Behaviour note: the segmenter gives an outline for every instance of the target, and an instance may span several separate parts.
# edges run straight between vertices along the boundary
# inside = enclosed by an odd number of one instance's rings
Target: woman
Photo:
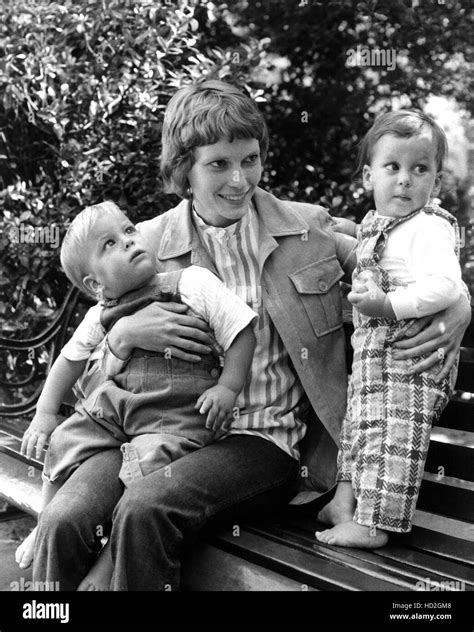
[[[39,525],[34,580],[60,581],[61,590],[75,589],[94,563],[97,552],[97,535],[102,535],[112,519],[111,548],[114,564],[111,590],[180,590],[180,555],[204,526],[262,516],[284,507],[297,489],[301,441],[306,433],[305,461],[312,487],[323,492],[334,484],[337,444],[346,398],[346,374],[339,280],[349,281],[354,264],[353,239],[333,231],[329,215],[321,207],[282,201],[258,188],[268,144],[266,125],[254,102],[235,88],[219,81],[207,81],[181,88],[168,104],[163,127],[162,174],[168,190],[185,198],[176,208],[141,225],[141,233],[154,246],[162,271],[197,264],[213,271],[260,315],[256,330],[257,345],[249,379],[237,401],[239,409],[225,438],[174,462],[170,470],[163,469],[133,483],[123,494],[118,479],[121,457],[114,449],[94,456],[78,468],[45,511]],[[193,362],[206,352],[207,333],[181,306],[153,304],[135,315],[121,319],[109,333],[109,347],[123,359],[136,347],[162,352],[168,351]],[[437,348],[444,347],[447,372],[470,316],[469,301],[465,300],[457,308],[437,316],[426,330],[402,344],[404,357],[430,353],[419,366],[438,362]],[[100,579],[93,571],[85,585],[100,587]]]

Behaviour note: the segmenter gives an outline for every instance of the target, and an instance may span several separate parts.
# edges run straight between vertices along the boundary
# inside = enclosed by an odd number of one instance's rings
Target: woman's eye
[[[398,171],[398,164],[393,162],[386,165],[387,169],[391,171]]]
[[[216,160],[209,164],[213,167],[220,169],[224,168],[226,165],[226,161],[224,160]]]
[[[131,225],[127,227],[125,231],[128,234],[132,234],[136,232],[136,227],[132,225]]]
[[[249,164],[252,165],[258,162],[259,156],[259,154],[255,154],[250,156],[249,156],[244,160],[245,164]]]
[[[104,243],[104,247],[108,248],[109,247],[113,246],[115,244],[115,240],[111,239],[109,239]]]

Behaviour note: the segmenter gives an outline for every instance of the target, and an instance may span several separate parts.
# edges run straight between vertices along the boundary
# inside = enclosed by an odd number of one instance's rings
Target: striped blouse
[[[202,241],[208,251],[225,285],[232,290],[260,316],[254,327],[257,343],[249,377],[235,404],[241,409],[232,424],[228,434],[252,434],[272,441],[293,458],[299,459],[298,442],[303,438],[306,428],[300,418],[303,411],[304,391],[295,372],[290,366],[289,357],[281,339],[262,302],[261,275],[263,264],[259,256],[259,223],[256,211],[252,207],[240,221],[225,228],[207,225],[193,210],[193,218]]]

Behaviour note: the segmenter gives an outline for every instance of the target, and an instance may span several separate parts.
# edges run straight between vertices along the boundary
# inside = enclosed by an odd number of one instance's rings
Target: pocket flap
[[[297,271],[289,275],[299,294],[326,294],[330,288],[344,276],[344,272],[341,267],[336,256],[334,255],[325,259],[312,263]]]

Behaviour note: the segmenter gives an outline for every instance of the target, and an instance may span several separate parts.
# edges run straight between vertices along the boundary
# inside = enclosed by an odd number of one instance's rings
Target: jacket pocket
[[[345,275],[339,263],[337,257],[334,255],[325,259],[312,263],[289,275],[298,293],[317,336],[321,336],[336,330],[343,325],[340,288],[338,281]]]

